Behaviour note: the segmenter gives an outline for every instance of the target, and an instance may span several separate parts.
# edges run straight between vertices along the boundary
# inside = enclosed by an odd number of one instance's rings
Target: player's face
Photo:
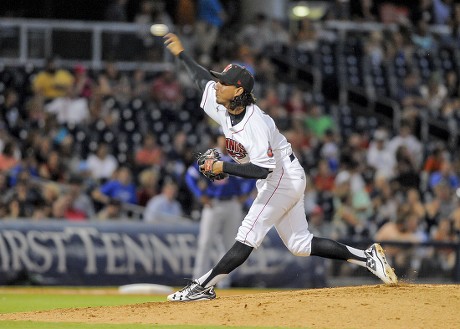
[[[217,103],[222,105],[228,108],[228,104],[229,105],[231,100],[233,100],[235,96],[237,96],[242,93],[242,88],[237,88],[236,86],[232,85],[228,85],[223,83],[219,81],[215,85],[216,95],[216,99]]]

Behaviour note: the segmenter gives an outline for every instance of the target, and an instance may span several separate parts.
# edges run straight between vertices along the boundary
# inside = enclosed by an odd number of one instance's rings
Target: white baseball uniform
[[[259,247],[268,231],[274,226],[286,246],[294,255],[303,256],[310,256],[313,235],[309,232],[304,207],[304,194],[306,182],[304,169],[293,155],[291,145],[279,131],[271,117],[267,115],[255,104],[247,106],[244,118],[236,125],[232,126],[229,113],[225,107],[216,102],[215,81],[208,81],[201,102],[201,106],[207,114],[221,126],[226,139],[226,147],[229,155],[238,163],[250,163],[272,170],[267,178],[258,180],[256,185],[258,194],[249,211],[238,230],[236,240],[242,243],[255,248]]]

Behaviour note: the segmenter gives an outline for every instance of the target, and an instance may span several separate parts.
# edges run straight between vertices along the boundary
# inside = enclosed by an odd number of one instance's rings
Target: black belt
[[[289,156],[291,162],[293,162],[296,158],[294,154],[292,152]]]

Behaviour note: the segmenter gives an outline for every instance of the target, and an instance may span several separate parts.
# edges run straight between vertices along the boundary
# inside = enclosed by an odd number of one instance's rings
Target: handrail
[[[87,58],[79,59],[67,58],[61,60],[62,66],[69,68],[78,63],[84,64],[90,68],[98,70],[103,68],[104,61],[103,54],[104,41],[102,37],[103,33],[113,34],[117,36],[124,34],[133,34],[133,39],[142,35],[149,36],[149,25],[143,24],[120,22],[87,21],[71,20],[54,20],[11,18],[0,18],[0,42],[3,38],[16,39],[13,45],[8,49],[14,53],[11,56],[0,54],[0,60],[4,65],[13,66],[22,66],[26,64],[32,64],[38,66],[43,66],[45,62],[45,58],[53,55],[53,31],[71,31],[76,32],[91,33],[91,38],[90,42],[87,46],[90,54]],[[133,70],[139,67],[149,71],[161,71],[167,69],[171,64],[172,58],[165,48],[162,52],[162,57],[155,62],[151,62],[146,60],[140,61],[128,61],[119,59],[115,59],[120,70]],[[31,56],[29,53],[32,47],[33,38],[30,37],[29,32],[43,32],[42,54],[39,56]],[[169,30],[174,31],[174,27],[171,26]]]

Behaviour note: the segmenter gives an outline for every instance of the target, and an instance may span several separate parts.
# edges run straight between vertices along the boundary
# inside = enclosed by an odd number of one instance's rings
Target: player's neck
[[[240,114],[245,111],[245,107],[238,107],[234,109],[231,109],[227,107],[227,110],[230,115],[236,116]]]
[[[245,108],[241,107],[231,111],[233,110],[228,110],[229,115],[231,120],[232,126],[234,126],[241,122],[245,115]]]

